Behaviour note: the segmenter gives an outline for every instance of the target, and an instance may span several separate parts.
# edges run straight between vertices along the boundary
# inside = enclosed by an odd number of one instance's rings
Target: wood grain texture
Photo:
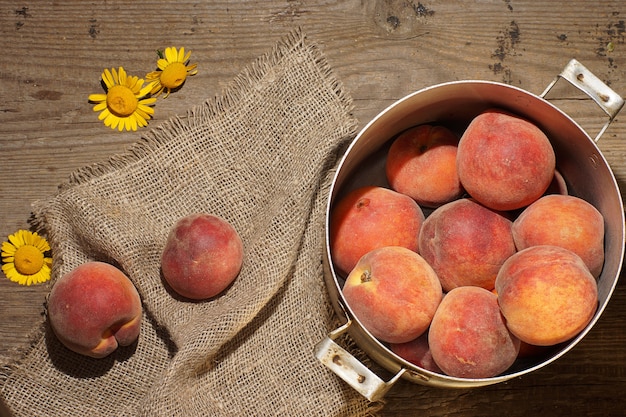
[[[623,96],[626,92],[626,6],[622,0],[536,2],[532,0],[461,0],[315,1],[297,0],[245,1],[234,0],[210,1],[31,1],[1,0],[0,5],[0,33],[3,40],[3,55],[0,61],[0,239],[27,225],[32,201],[52,195],[74,169],[104,160],[136,141],[142,133],[116,132],[101,125],[86,96],[102,91],[99,82],[102,69],[123,66],[131,74],[141,75],[155,66],[157,50],[174,44],[190,50],[199,70],[179,92],[158,103],[152,127],[219,94],[241,70],[294,28],[300,26],[319,46],[354,101],[354,112],[362,125],[394,101],[421,88],[452,80],[475,79],[503,82],[539,94],[570,59],[575,57]],[[619,282],[609,306],[590,334],[568,354],[548,366],[519,379],[489,387],[470,390],[446,390],[424,387],[401,381],[388,393],[384,416],[416,415],[441,416],[525,416],[537,414],[553,416],[622,416],[626,409],[626,296],[623,282]],[[21,287],[1,278],[0,283],[0,357],[25,343],[32,327],[41,317],[47,286]],[[561,85],[549,97],[594,136],[606,119],[600,108]],[[626,116],[620,115],[597,144],[613,170],[623,193],[626,188]]]

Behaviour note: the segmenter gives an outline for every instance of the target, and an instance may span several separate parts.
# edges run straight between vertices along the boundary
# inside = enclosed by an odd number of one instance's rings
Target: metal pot
[[[509,85],[484,81],[462,81],[445,83],[426,88],[409,95],[389,106],[364,127],[351,144],[340,162],[331,186],[326,213],[325,236],[326,248],[324,258],[326,284],[335,310],[345,324],[333,331],[315,347],[315,355],[320,361],[372,402],[379,399],[401,378],[423,385],[454,388],[478,387],[502,382],[530,373],[558,359],[575,346],[593,327],[606,307],[618,280],[624,255],[625,220],[621,195],[615,178],[596,142],[623,106],[624,100],[574,59],[572,60],[540,96]],[[539,359],[518,360],[508,371],[495,377],[478,379],[452,377],[422,369],[396,355],[384,344],[371,335],[356,318],[341,292],[345,279],[334,270],[329,244],[329,219],[332,206],[343,194],[361,185],[386,185],[384,170],[385,154],[391,139],[411,126],[435,122],[462,129],[480,112],[491,107],[503,108],[528,119],[540,127],[550,139],[557,157],[557,168],[565,179],[570,194],[587,200],[601,212],[605,220],[605,264],[598,281],[598,308],[590,323],[573,339],[555,347],[549,354]],[[564,79],[590,96],[610,118],[593,140],[573,119],[543,98],[559,79]],[[346,332],[371,359],[396,375],[388,381],[384,381],[336,342]]]

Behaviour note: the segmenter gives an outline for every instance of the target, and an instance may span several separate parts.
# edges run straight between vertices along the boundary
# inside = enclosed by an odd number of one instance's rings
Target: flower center
[[[124,117],[130,116],[136,109],[138,105],[138,101],[131,89],[123,85],[115,85],[108,90],[106,102],[109,110],[117,116]]]
[[[32,275],[40,271],[44,263],[44,257],[42,252],[34,246],[30,245],[25,245],[19,247],[16,251],[14,257],[14,264],[17,271],[24,275]]]
[[[187,68],[183,63],[179,62],[175,62],[169,64],[162,72],[160,79],[161,84],[165,87],[169,89],[173,89],[180,86],[185,80],[187,75]]]

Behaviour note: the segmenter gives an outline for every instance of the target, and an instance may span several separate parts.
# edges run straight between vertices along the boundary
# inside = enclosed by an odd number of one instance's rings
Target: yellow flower
[[[7,278],[22,285],[28,285],[45,282],[50,279],[52,260],[50,257],[45,257],[45,252],[49,251],[50,247],[47,241],[36,233],[25,230],[20,230],[8,237],[9,242],[3,242],[1,255],[3,263],[2,269]]]
[[[89,101],[97,103],[92,110],[96,112],[102,112],[98,115],[99,120],[104,120],[104,124],[114,129],[118,128],[120,132],[125,129],[136,131],[138,126],[142,127],[147,126],[148,120],[154,112],[153,108],[148,106],[155,102],[157,98],[143,98],[150,93],[151,83],[143,87],[144,80],[134,76],[128,76],[123,68],[119,67],[118,73],[113,67],[110,72],[107,68],[102,74],[102,79],[106,87],[106,94],[89,94]]]
[[[195,75],[197,72],[196,68],[198,64],[187,65],[192,51],[188,51],[185,55],[185,50],[182,46],[179,51],[174,47],[167,47],[163,53],[159,52],[160,59],[157,62],[158,70],[151,72],[146,75],[146,80],[152,82],[152,88],[151,93],[157,96],[164,91],[166,99],[172,91],[180,87],[185,81],[188,75]]]

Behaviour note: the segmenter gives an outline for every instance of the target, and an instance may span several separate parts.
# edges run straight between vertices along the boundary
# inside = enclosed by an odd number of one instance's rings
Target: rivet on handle
[[[317,359],[366,398],[370,401],[375,401],[380,400],[401,377],[407,370],[403,368],[390,380],[385,382],[356,358],[333,341],[346,332],[352,323],[350,319],[348,322],[333,331],[324,339],[315,346],[314,352]]]
[[[624,99],[609,87],[585,67],[573,58],[565,67],[561,73],[548,85],[540,97],[543,99],[561,77],[583,92],[595,101],[610,118],[595,137],[596,143],[617,115],[624,105]]]

